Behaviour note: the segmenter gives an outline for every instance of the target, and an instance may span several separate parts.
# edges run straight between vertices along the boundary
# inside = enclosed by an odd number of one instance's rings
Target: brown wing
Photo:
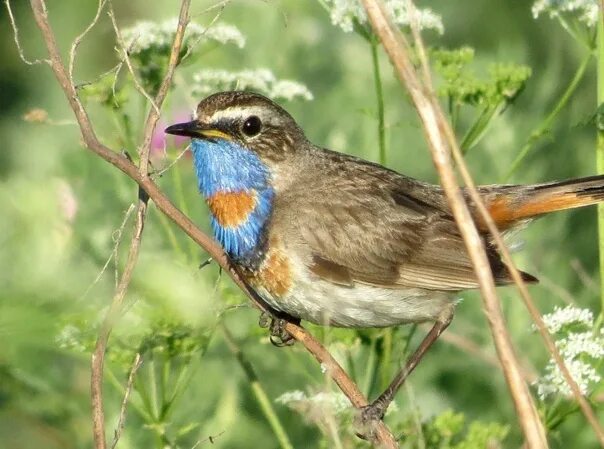
[[[281,208],[292,212],[276,220],[288,223],[288,241],[293,245],[298,245],[297,252],[306,253],[308,266],[316,275],[335,283],[352,286],[355,282],[390,288],[419,288],[443,291],[456,291],[478,287],[474,272],[455,222],[448,210],[440,188],[409,179],[381,167],[341,155],[327,154],[333,159],[328,163],[315,168],[315,176],[307,179],[303,190],[289,192],[281,199],[288,204]],[[497,282],[501,284],[509,282],[509,274],[496,252],[489,247],[489,256]]]

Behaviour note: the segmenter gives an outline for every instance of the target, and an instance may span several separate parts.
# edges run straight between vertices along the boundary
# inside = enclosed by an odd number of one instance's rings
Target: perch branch
[[[138,168],[126,157],[113,151],[99,141],[85,109],[82,104],[59,53],[54,33],[49,23],[44,0],[30,0],[35,19],[46,45],[49,56],[49,64],[71,107],[78,123],[85,146],[95,154],[116,167],[139,185],[162,213],[163,213],[178,226],[216,261],[260,310],[268,311],[266,304],[248,286],[229,262],[219,245],[204,233],[168,199],[147,174],[141,174]],[[285,329],[311,353],[328,371],[338,386],[356,408],[367,405],[367,401],[357,386],[327,350],[303,328],[293,323],[287,323]],[[398,446],[393,436],[384,423],[380,423],[376,430],[377,443],[388,449],[394,449]],[[105,449],[106,445],[101,447],[97,445],[97,449]]]

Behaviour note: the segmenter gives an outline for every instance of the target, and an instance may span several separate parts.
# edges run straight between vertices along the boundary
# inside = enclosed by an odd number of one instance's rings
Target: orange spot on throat
[[[247,221],[252,211],[256,208],[257,196],[255,191],[245,191],[231,192],[219,191],[206,199],[210,211],[219,225],[226,228],[232,228],[237,227]]]

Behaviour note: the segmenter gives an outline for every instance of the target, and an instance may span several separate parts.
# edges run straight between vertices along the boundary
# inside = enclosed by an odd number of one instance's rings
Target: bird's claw
[[[289,322],[285,319],[277,317],[267,312],[262,312],[259,319],[259,323],[260,327],[269,329],[270,334],[269,339],[273,345],[279,347],[290,346],[295,343],[294,337],[288,333],[284,326]]]
[[[359,413],[355,420],[356,435],[360,438],[369,441],[373,441],[375,438],[376,426],[383,418],[386,410],[384,405],[380,402],[375,401],[369,405],[359,408]]]

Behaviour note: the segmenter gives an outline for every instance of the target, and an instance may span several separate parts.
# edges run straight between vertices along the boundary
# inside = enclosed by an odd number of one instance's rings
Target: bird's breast
[[[293,285],[293,273],[290,259],[280,246],[274,243],[274,239],[268,246],[263,259],[257,269],[251,270],[244,270],[244,275],[247,281],[256,291],[272,305],[280,310],[279,302],[288,296],[292,289]]]

